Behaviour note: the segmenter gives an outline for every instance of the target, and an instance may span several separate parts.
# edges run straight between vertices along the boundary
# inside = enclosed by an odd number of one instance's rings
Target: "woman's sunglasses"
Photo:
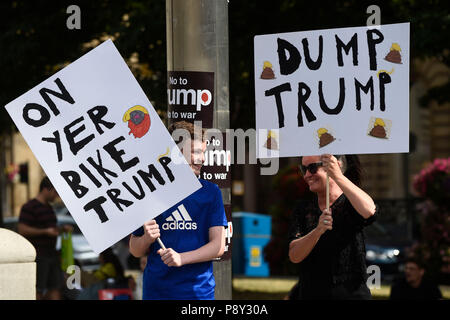
[[[317,172],[319,167],[323,166],[323,163],[321,162],[314,162],[316,163],[312,163],[307,166],[301,165],[299,165],[301,171],[303,175],[306,175],[306,171],[308,171],[312,174],[318,173]]]

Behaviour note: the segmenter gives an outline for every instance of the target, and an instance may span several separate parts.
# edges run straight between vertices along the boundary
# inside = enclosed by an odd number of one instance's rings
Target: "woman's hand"
[[[372,198],[365,192],[361,188],[356,185],[343,174],[341,169],[339,165],[339,161],[333,156],[329,154],[320,155],[320,159],[323,164],[323,168],[343,192],[354,208],[364,219],[368,219],[375,214],[376,208],[375,204]]]
[[[181,258],[181,255],[171,248],[169,248],[165,250],[163,249],[159,249],[156,253],[160,254],[161,258],[166,265],[171,266],[179,267],[183,265]]]
[[[327,210],[328,209],[325,209],[319,218],[319,220],[318,224],[316,228],[319,232],[321,234],[325,233],[328,230],[332,230],[332,226],[333,220],[331,212],[331,209]]]
[[[323,166],[324,170],[328,173],[329,177],[335,180],[343,175],[339,162],[336,157],[330,154],[323,154],[325,155],[321,155],[320,160],[323,164]]]

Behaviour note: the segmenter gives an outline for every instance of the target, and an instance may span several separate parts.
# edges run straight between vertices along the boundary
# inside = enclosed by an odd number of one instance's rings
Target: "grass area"
[[[238,300],[281,300],[285,298],[290,290],[298,280],[295,278],[277,278],[273,277],[267,278],[247,278],[235,277],[233,280],[233,294],[232,298]],[[381,285],[380,289],[371,289],[373,299],[388,299],[390,294],[390,285]],[[450,299],[450,286],[440,286],[441,291],[445,299]]]
[[[232,293],[232,298],[238,300],[282,300],[288,293],[297,281],[297,279],[289,278],[233,278],[232,285],[233,292]]]
[[[296,283],[298,279],[292,278],[270,278],[233,278],[233,288],[239,291],[243,291],[245,290],[250,291],[254,291],[272,293],[279,293],[288,292]]]

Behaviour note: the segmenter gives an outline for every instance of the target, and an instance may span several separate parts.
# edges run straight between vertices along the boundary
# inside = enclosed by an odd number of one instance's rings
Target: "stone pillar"
[[[7,229],[0,228],[0,300],[36,300],[36,262],[35,264],[36,253],[35,249],[30,242],[20,235]]]

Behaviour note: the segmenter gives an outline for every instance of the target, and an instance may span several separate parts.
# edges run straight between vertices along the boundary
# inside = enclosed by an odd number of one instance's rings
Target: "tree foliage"
[[[166,43],[165,0],[124,0],[120,1],[104,0],[76,0],[49,1],[5,0],[0,3],[0,69],[2,73],[0,80],[0,105],[4,105],[33,87],[64,66],[77,58],[107,37],[113,37],[115,44],[124,57],[146,93],[152,100],[156,109],[164,112],[167,108],[166,101]],[[249,128],[254,126],[254,90],[253,39],[255,35],[286,32],[357,26],[365,26],[368,16],[366,9],[374,2],[353,0],[342,1],[262,0],[250,0],[246,1],[229,0],[230,107],[232,127]],[[450,60],[448,49],[450,15],[445,0],[393,0],[379,3],[382,24],[411,21],[411,60],[416,57],[436,57],[449,66]],[[67,6],[77,4],[81,10],[81,30],[70,30],[65,26],[70,14],[66,13]],[[449,101],[449,83],[429,91],[422,101],[426,105],[432,98],[441,103]],[[4,109],[0,107],[0,128],[4,129],[10,126],[11,122]]]
[[[0,105],[5,105],[38,84],[63,67],[79,57],[107,38],[112,38],[146,93],[152,100],[156,109],[166,110],[165,86],[166,82],[165,11],[165,2],[156,0],[138,1],[87,0],[77,1],[34,1],[16,0],[0,2],[0,67],[2,74],[0,81]],[[71,14],[66,12],[67,8],[74,4],[79,6],[81,11],[81,29],[68,30],[66,23]],[[2,106],[0,113],[0,128],[7,131],[11,126],[11,120]]]

